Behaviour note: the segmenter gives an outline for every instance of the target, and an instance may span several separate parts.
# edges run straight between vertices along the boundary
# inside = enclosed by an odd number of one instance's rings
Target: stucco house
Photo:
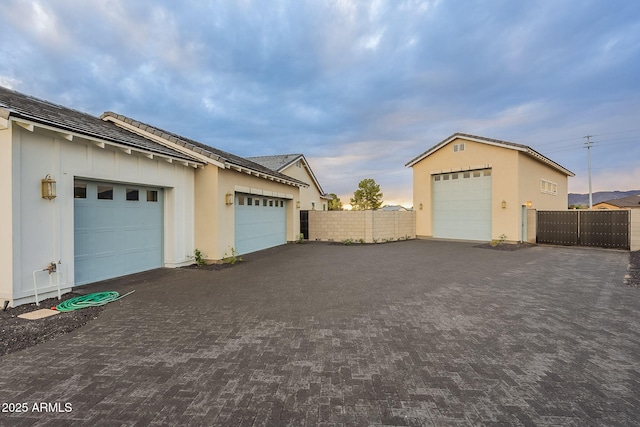
[[[569,170],[525,145],[462,133],[455,133],[409,161],[405,166],[413,168],[413,200],[416,213],[416,236],[451,239],[487,241],[505,236],[507,241],[527,241],[526,208],[553,210],[567,208],[568,198],[568,178],[575,175]]]
[[[640,209],[640,195],[633,195],[629,196],[616,199],[612,199],[598,203],[593,205],[593,209],[611,209],[615,210],[620,209]]]
[[[307,183],[264,167],[254,162],[113,113],[106,113],[100,118],[0,87],[0,195],[6,200],[0,207],[0,263],[4,280],[0,282],[0,298],[15,306],[35,300],[35,284],[42,299],[56,291],[58,280],[63,292],[75,286],[160,267],[176,267],[190,264],[196,247],[212,260],[218,260],[231,252],[247,253],[295,240],[299,232],[296,207],[300,189],[308,187]]]
[[[310,187],[307,183],[249,160],[153,126],[139,122],[113,112],[105,112],[101,118],[127,130],[153,140],[185,154],[197,157],[204,165],[195,171],[195,192],[194,203],[195,245],[204,255],[206,260],[220,260],[234,251],[240,254],[250,253],[296,240],[299,233],[298,206],[301,196],[300,191]]]
[[[307,160],[303,154],[286,154],[284,155],[276,155],[266,156],[248,157],[248,159],[264,166],[270,169],[304,182],[310,183],[309,187],[304,187],[300,189],[300,210],[328,210],[328,202],[331,198],[323,190]]]

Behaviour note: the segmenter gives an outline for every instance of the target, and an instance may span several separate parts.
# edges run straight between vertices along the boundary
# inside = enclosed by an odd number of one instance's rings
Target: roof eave
[[[179,157],[146,149],[121,142],[111,138],[106,138],[86,132],[82,132],[40,119],[29,117],[28,115],[15,112],[9,116],[9,120],[30,131],[37,127],[56,133],[66,140],[71,141],[77,137],[87,140],[100,148],[104,148],[110,146],[128,154],[139,153],[150,159],[156,158],[160,158],[170,163],[174,162],[195,168],[203,166],[203,163],[191,156],[185,157]]]

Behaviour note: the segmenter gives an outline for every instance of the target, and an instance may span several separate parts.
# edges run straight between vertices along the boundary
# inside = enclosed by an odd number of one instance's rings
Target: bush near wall
[[[416,238],[415,223],[415,211],[394,211],[368,210],[366,211],[309,211],[309,240],[322,241],[340,241],[351,240],[355,242],[376,243],[399,240],[412,239]]]

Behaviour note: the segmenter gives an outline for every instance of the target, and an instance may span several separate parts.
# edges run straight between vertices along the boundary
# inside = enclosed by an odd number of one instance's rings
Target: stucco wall
[[[537,211],[534,209],[527,209],[527,237],[526,241],[530,243],[536,243],[537,227]]]
[[[522,240],[522,206],[532,200],[533,208],[544,209],[566,209],[568,197],[568,180],[565,175],[539,162],[516,150],[471,141],[461,138],[457,138],[413,166],[414,209],[416,209],[416,231],[418,236],[433,236],[432,211],[432,174],[474,169],[488,167],[492,169],[492,239],[498,239],[503,233],[510,242]],[[540,190],[540,179],[545,179],[558,185],[557,196],[544,194]],[[453,145],[465,142],[465,151],[453,152]],[[501,207],[504,200],[506,207]]]
[[[382,242],[386,240],[399,240],[415,238],[416,215],[414,211],[404,212],[368,211],[309,211],[309,240],[328,241],[342,241],[350,239],[356,242],[361,240],[366,243]]]
[[[13,282],[3,281],[0,286],[9,287],[15,305],[33,300],[33,271],[44,268],[49,262],[61,260],[62,289],[71,287],[74,282],[74,201],[73,188],[74,178],[103,181],[128,182],[164,188],[164,238],[163,247],[164,265],[171,268],[188,262],[194,246],[194,221],[192,208],[194,201],[194,169],[174,163],[128,154],[109,147],[101,148],[90,142],[78,137],[71,141],[64,139],[58,133],[37,128],[31,133],[12,123],[13,175],[13,186],[12,231],[13,235],[12,262]],[[40,198],[40,180],[50,173],[57,181],[57,198],[51,201]],[[43,283],[39,283],[39,293],[53,292],[45,276]]]
[[[631,216],[631,222],[630,251],[636,251],[640,250],[640,209],[632,209],[630,214]]]
[[[305,168],[303,162],[301,162],[301,167],[297,167],[294,163],[281,172],[288,176],[309,184],[309,187],[304,187],[300,188],[300,209],[303,210],[328,210],[328,201],[320,197],[321,193],[320,192],[314,183],[309,171]],[[315,209],[312,206],[312,202],[315,202]],[[324,203],[325,209],[322,208]]]
[[[217,175],[218,189],[202,190],[208,198],[215,200],[213,207],[216,211],[217,221],[213,229],[209,229],[206,233],[214,233],[206,235],[199,222],[196,231],[198,242],[207,241],[207,246],[202,245],[207,260],[219,260],[223,258],[225,253],[230,254],[231,248],[235,246],[235,234],[234,205],[225,205],[225,195],[229,193],[242,192],[259,195],[263,194],[286,199],[286,241],[296,241],[299,234],[299,211],[296,207],[296,203],[299,199],[299,191],[298,187],[276,182],[228,169],[222,169],[212,166],[206,167],[215,169],[211,172]],[[208,220],[206,214],[201,217],[204,221]]]
[[[453,172],[463,170],[492,168],[492,238],[497,238],[502,234],[506,234],[510,240],[516,240],[512,236],[520,236],[520,206],[517,195],[518,189],[517,179],[518,175],[518,163],[516,151],[457,138],[448,144],[413,166],[414,209],[416,209],[416,232],[418,236],[433,236],[431,174]],[[465,151],[454,152],[452,146],[461,142],[465,142]],[[507,209],[502,209],[501,204],[502,200],[507,201]]]

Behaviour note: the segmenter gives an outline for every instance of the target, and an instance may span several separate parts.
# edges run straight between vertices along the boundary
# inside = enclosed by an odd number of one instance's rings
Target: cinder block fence
[[[400,240],[416,238],[415,211],[378,211],[369,210],[365,211],[309,211],[309,240],[326,241],[344,241],[351,238],[354,242],[377,243]]]

